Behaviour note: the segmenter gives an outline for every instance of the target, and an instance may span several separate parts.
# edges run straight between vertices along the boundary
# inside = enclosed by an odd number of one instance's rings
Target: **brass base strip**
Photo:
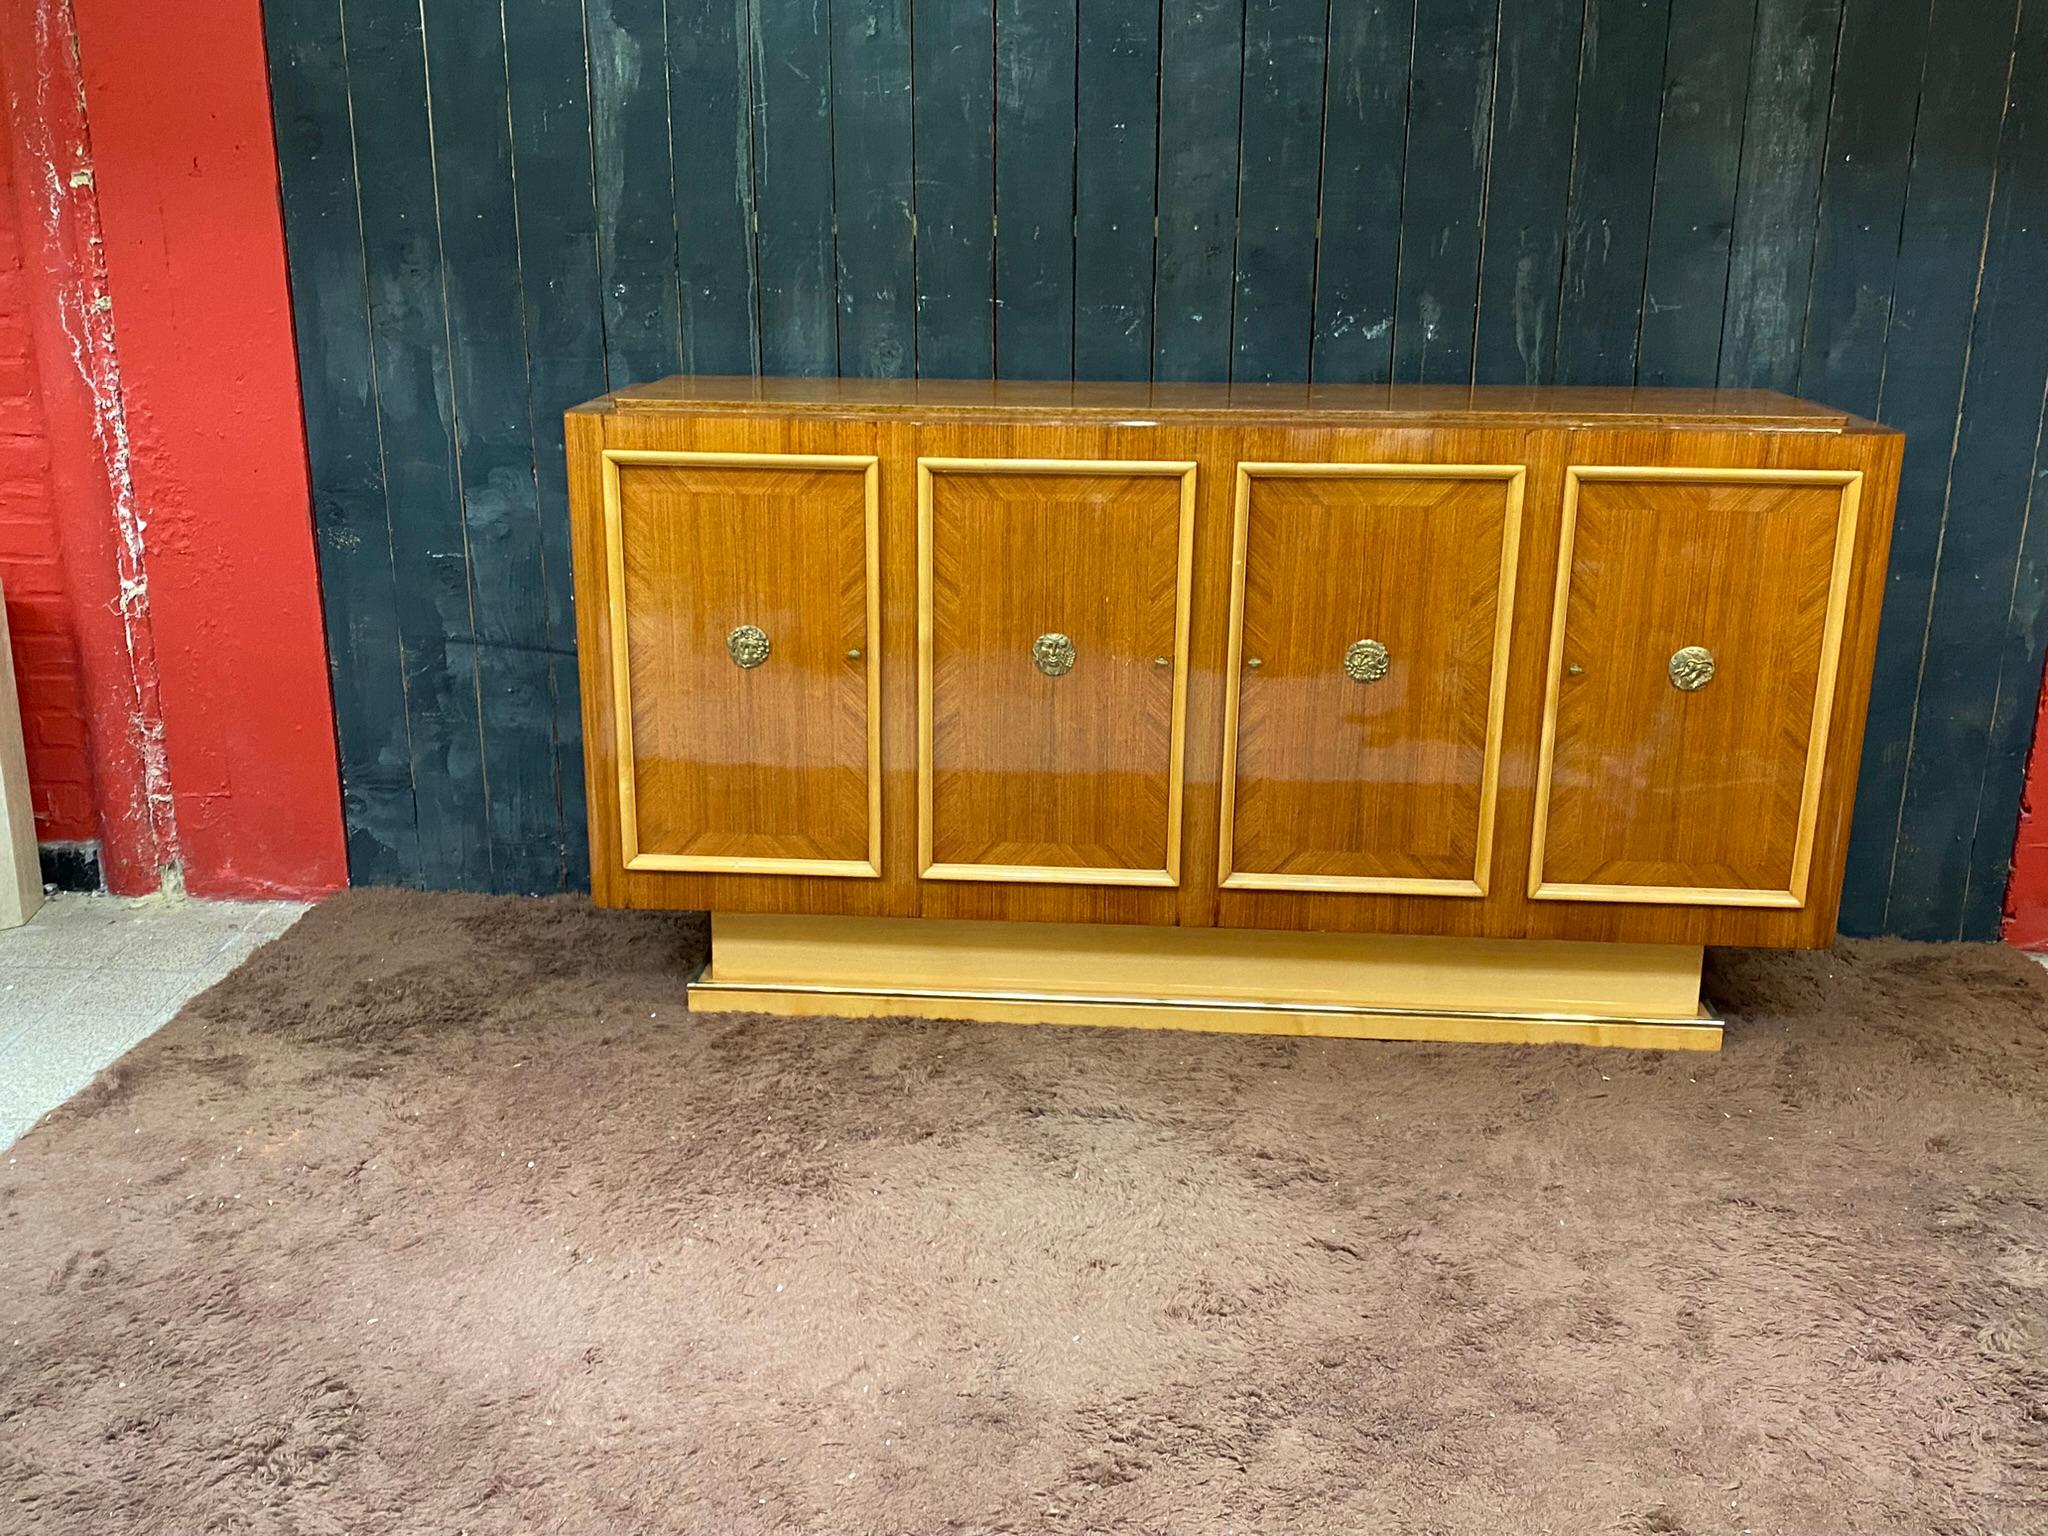
[[[1348,1038],[1599,1045],[1713,1051],[1721,1046],[1721,1022],[1699,1006],[1699,948],[1126,927],[720,914],[714,917],[711,963],[688,989],[691,1010],[803,1017],[922,1016],[985,1022],[1045,1023]]]
[[[1471,1013],[1387,1008],[1285,1005],[1210,1000],[1034,996],[910,989],[868,991],[799,984],[697,982],[689,987],[689,1009],[697,1013],[745,1012],[784,1017],[920,1017],[977,1022],[1145,1028],[1326,1038],[1509,1044],[1572,1044],[1622,1048],[1718,1051],[1722,1043],[1722,1022],[1704,1010],[1695,1021]]]

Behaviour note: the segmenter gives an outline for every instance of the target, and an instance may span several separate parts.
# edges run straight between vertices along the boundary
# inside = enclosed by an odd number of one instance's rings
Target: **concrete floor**
[[[11,1145],[43,1116],[91,1082],[96,1074],[169,1020],[188,999],[218,981],[259,945],[285,932],[307,908],[302,903],[234,903],[65,895],[54,898],[24,927],[0,932],[0,1151]]]

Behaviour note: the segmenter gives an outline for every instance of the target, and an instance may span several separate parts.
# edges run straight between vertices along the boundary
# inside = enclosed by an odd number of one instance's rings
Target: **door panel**
[[[1174,461],[923,458],[919,460],[921,873],[930,879],[1170,886],[1178,882],[1194,464]]]
[[[1548,679],[1530,890],[1538,899],[1776,907],[1802,907],[1806,898],[1862,484],[1859,471],[1580,468],[1569,470]]]
[[[604,454],[607,553],[611,564],[613,663],[624,861],[627,869],[875,877],[880,864],[876,529],[877,459],[871,456],[613,450]]]
[[[1247,463],[1238,473],[1220,878],[1225,889],[1484,896],[1490,869],[1524,474],[1521,465]]]

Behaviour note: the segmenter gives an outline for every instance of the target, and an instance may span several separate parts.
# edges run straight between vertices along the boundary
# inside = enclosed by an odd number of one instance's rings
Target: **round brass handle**
[[[1716,675],[1716,664],[1714,656],[1707,648],[1699,646],[1685,646],[1673,653],[1667,666],[1667,674],[1673,686],[1683,692],[1693,692],[1705,687]]]
[[[1037,637],[1032,646],[1033,665],[1045,676],[1055,678],[1065,675],[1072,670],[1076,659],[1075,643],[1066,635],[1058,632],[1048,632]]]
[[[770,656],[771,644],[763,630],[750,624],[743,624],[732,629],[727,636],[727,648],[731,660],[742,669],[751,669],[762,665]]]
[[[1383,643],[1369,638],[1356,641],[1346,651],[1343,660],[1344,671],[1352,681],[1362,684],[1369,684],[1380,680],[1387,675],[1390,665],[1390,653]]]
[[[1245,665],[1251,669],[1258,669],[1263,666],[1263,662],[1262,658],[1256,657],[1251,657],[1246,660]]]

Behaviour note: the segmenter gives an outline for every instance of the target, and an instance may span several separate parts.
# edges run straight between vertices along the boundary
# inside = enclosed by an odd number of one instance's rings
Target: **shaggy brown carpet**
[[[0,1166],[0,1530],[31,1532],[1271,1532],[1992,1532],[2048,1527],[2048,975],[2002,949],[1850,945],[1833,955],[1724,958],[1715,989],[1735,1020],[1721,1058],[934,1024],[691,1019],[679,991],[702,921],[596,913],[583,904],[365,893],[328,902],[9,1152]]]

